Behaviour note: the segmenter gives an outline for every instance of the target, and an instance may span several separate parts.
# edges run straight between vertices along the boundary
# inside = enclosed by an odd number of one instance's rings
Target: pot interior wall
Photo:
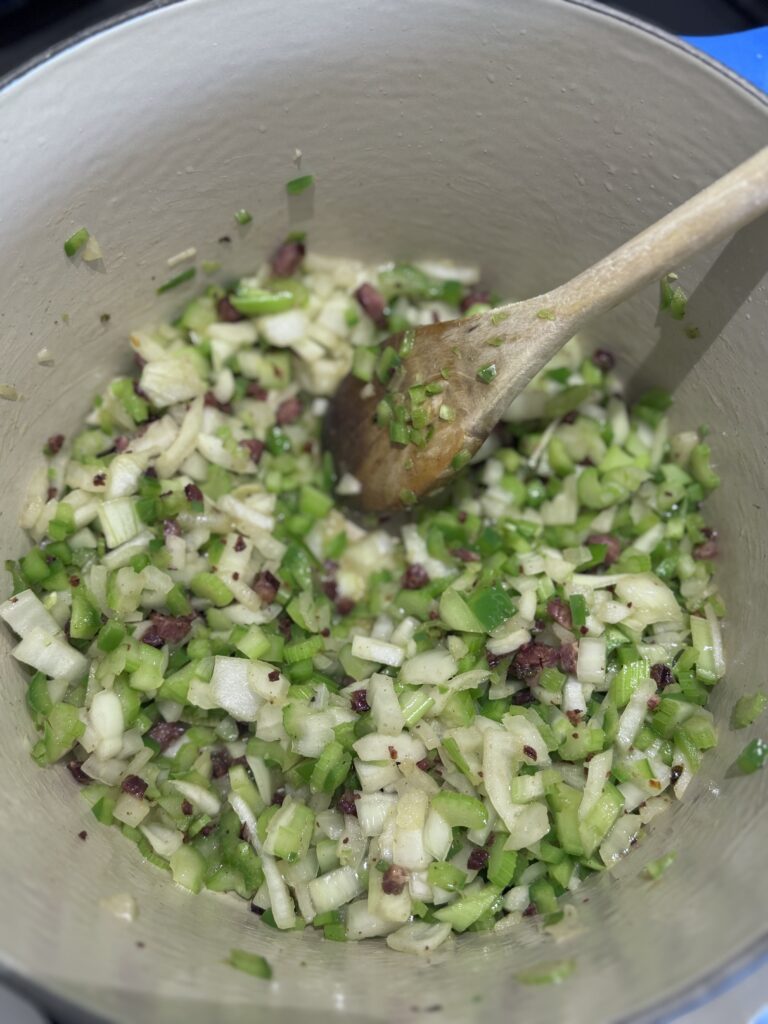
[[[260,0],[189,0],[145,14],[73,47],[7,85],[0,97],[3,185],[0,195],[0,325],[2,381],[18,386],[24,401],[0,403],[4,488],[0,496],[1,554],[12,557],[24,543],[16,523],[26,478],[47,435],[73,430],[97,388],[125,364],[127,331],[177,310],[183,294],[154,295],[169,256],[194,244],[202,258],[223,260],[222,280],[253,267],[290,228],[306,228],[315,250],[371,258],[446,256],[482,264],[487,281],[504,294],[528,296],[566,279],[766,142],[766,101],[669,39],[596,9],[556,0],[420,0],[336,0],[332,5],[296,0],[287,8]],[[763,681],[764,609],[768,603],[764,477],[767,441],[764,379],[768,224],[759,224],[679,270],[701,338],[691,341],[678,323],[657,320],[657,294],[651,289],[595,325],[596,338],[616,350],[628,378],[676,389],[678,424],[708,423],[725,485],[710,506],[723,538],[722,581],[729,608],[729,676],[714,697],[723,740],[682,805],[656,823],[647,842],[591,890],[579,910],[584,933],[558,945],[529,926],[498,936],[469,936],[427,960],[408,961],[377,943],[338,945],[308,935],[272,933],[235,900],[206,893],[193,899],[140,859],[133,846],[95,824],[65,772],[39,770],[27,755],[34,736],[24,708],[23,674],[8,656],[10,637],[2,633],[5,710],[0,719],[0,761],[3,767],[0,947],[8,969],[95,1012],[128,1020],[235,1020],[251,1007],[267,1022],[299,1019],[410,1020],[439,1005],[446,1020],[506,1020],[511,1006],[529,1022],[624,1019],[715,976],[724,964],[762,941],[766,905],[759,886],[768,822],[760,812],[767,781],[726,776],[744,738],[728,732],[727,717],[736,695]],[[566,986],[525,989],[513,977],[524,966],[574,956],[578,967]],[[255,982],[221,964],[231,946],[264,952],[276,969],[272,985]],[[103,268],[66,260],[60,243],[85,223],[105,250]],[[101,897],[127,890],[138,900],[140,918],[128,926],[98,908]],[[651,885],[639,876],[644,862],[670,848],[680,853],[664,883]],[[288,200],[283,183],[296,174],[295,149],[302,150],[301,171],[316,175],[314,193]],[[241,206],[254,212],[253,223],[241,229],[232,218]],[[55,355],[54,366],[40,366],[36,353],[45,346]]]

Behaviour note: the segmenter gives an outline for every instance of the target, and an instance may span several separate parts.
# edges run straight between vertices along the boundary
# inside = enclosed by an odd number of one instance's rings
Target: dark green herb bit
[[[491,313],[490,318],[491,323],[495,326],[497,326],[504,321],[509,317],[509,312],[505,310],[498,310]]]
[[[532,968],[517,975],[517,979],[520,983],[536,985],[547,984],[559,984],[573,973],[576,965],[575,960],[571,959],[551,963]]]
[[[497,337],[486,339],[485,344],[494,347],[498,348],[503,344],[504,340],[503,338],[497,336]]]
[[[645,866],[645,875],[652,880],[656,880],[660,878],[663,873],[673,864],[677,856],[676,852],[673,851],[666,854],[661,857],[651,861]]]
[[[495,363],[489,363],[479,368],[476,375],[477,379],[483,383],[489,384],[494,380],[497,375],[497,368]]]
[[[744,749],[738,758],[736,763],[739,770],[745,774],[750,774],[762,768],[768,760],[768,742],[758,738],[750,742]]]
[[[466,465],[471,460],[471,453],[465,450],[461,450],[452,458],[451,465],[454,471],[458,471]]]
[[[268,980],[272,978],[272,970],[268,962],[263,956],[245,951],[240,949],[232,949],[226,962],[231,966],[239,970],[258,978]]]
[[[405,488],[401,490],[399,497],[402,504],[407,507],[410,507],[416,504],[417,500],[417,496],[412,489]]]
[[[731,726],[735,729],[742,729],[752,724],[762,713],[768,703],[768,697],[760,692],[755,694],[742,696],[734,706],[731,718]]]
[[[555,318],[555,311],[550,308],[543,308],[537,311],[536,315],[538,319],[545,320],[553,321]]]
[[[694,340],[698,339],[701,335],[700,329],[696,326],[688,326],[685,331],[686,335],[689,339]]]
[[[235,220],[241,225],[246,225],[250,223],[253,218],[251,213],[245,209],[237,210],[234,215]]]
[[[190,267],[167,281],[161,285],[156,289],[157,295],[162,294],[179,286],[194,278],[196,274],[196,267]]]
[[[305,175],[293,179],[287,182],[285,187],[288,195],[298,195],[304,192],[314,184],[314,175]]]
[[[73,233],[64,243],[64,250],[66,255],[70,257],[76,254],[86,243],[90,236],[89,231],[83,227]]]

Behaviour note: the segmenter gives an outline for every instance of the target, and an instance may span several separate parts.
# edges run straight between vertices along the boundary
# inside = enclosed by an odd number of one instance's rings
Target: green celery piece
[[[501,894],[501,890],[498,886],[488,885],[483,888],[470,894],[460,897],[456,902],[440,908],[434,912],[434,917],[440,921],[450,923],[453,929],[458,932],[462,932],[466,930],[480,917],[492,908]]]
[[[483,803],[479,799],[460,793],[442,791],[432,798],[431,806],[436,811],[453,827],[464,827],[470,829],[479,829],[486,826],[488,819],[488,813]]]
[[[763,712],[768,704],[768,697],[762,692],[743,696],[739,699],[733,709],[731,717],[731,726],[735,729],[742,729],[754,723]]]

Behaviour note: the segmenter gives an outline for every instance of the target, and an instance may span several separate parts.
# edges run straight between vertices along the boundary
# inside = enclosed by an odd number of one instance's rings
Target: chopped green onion
[[[64,243],[64,250],[66,255],[70,257],[76,254],[87,242],[90,236],[89,231],[84,227],[79,229],[66,239]]]
[[[175,288],[193,279],[196,275],[196,267],[190,267],[170,279],[161,285],[156,289],[156,293],[159,295]]]
[[[285,184],[286,192],[290,195],[298,195],[304,192],[312,186],[315,180],[313,175],[305,175],[290,180]]]
[[[234,217],[238,224],[243,225],[243,226],[249,224],[253,218],[251,213],[245,209],[241,209],[235,212]]]

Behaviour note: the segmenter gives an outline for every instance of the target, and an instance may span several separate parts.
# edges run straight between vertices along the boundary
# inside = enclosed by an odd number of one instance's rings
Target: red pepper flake
[[[158,721],[152,726],[148,732],[149,737],[157,743],[161,752],[163,751],[180,737],[185,731],[186,727],[181,722],[172,722]]]
[[[268,673],[268,680],[273,682],[278,680],[280,677],[280,673],[278,669],[274,669]]]
[[[276,413],[276,421],[278,425],[283,426],[291,424],[295,422],[299,419],[302,413],[302,403],[298,396],[294,396],[284,400],[278,407]]]
[[[228,750],[226,748],[212,751],[210,757],[211,757],[212,777],[215,779],[221,778],[227,774],[232,762],[231,756]]]
[[[61,434],[57,434],[49,437],[46,444],[46,453],[50,455],[56,455],[61,449],[65,440],[65,435]]]
[[[244,439],[238,442],[239,446],[249,451],[250,456],[253,462],[257,464],[259,463],[265,448],[265,443],[257,439]]]
[[[281,244],[276,250],[271,258],[271,266],[274,276],[281,278],[287,278],[293,276],[299,268],[305,256],[306,248],[303,242],[296,240],[290,240]]]
[[[67,763],[67,768],[75,781],[82,785],[89,784],[92,780],[83,770],[80,762],[76,760],[72,760]]]
[[[268,396],[268,391],[257,382],[253,381],[248,384],[245,393],[247,397],[257,400],[262,401],[266,400]]]
[[[476,847],[470,852],[467,862],[467,867],[471,870],[480,871],[486,867],[489,857],[489,851],[480,847]]]
[[[106,475],[103,471],[94,475],[93,480],[93,485],[99,487],[105,486],[106,482]]]
[[[667,664],[658,663],[651,666],[650,675],[656,684],[658,690],[662,690],[667,686],[674,682],[674,676],[671,668]]]
[[[204,405],[206,406],[215,408],[228,415],[232,415],[232,407],[230,403],[226,403],[220,402],[212,391],[207,391],[204,396]]]
[[[367,700],[367,690],[365,689],[354,690],[350,697],[350,701],[352,710],[359,714],[365,713],[371,710]]]
[[[411,590],[420,589],[429,584],[430,578],[425,568],[419,564],[409,564],[406,569],[401,582],[403,589]]]
[[[612,352],[602,348],[594,351],[590,359],[594,365],[604,372],[608,372],[614,368],[615,364],[615,358]]]
[[[181,528],[178,522],[174,517],[163,521],[163,534],[166,539],[171,536],[181,536],[182,533]]]
[[[613,535],[605,533],[596,533],[588,536],[586,541],[587,545],[605,545],[606,551],[604,559],[602,564],[609,566],[613,564],[619,559],[621,552],[621,542]]]
[[[234,546],[234,552],[242,552],[246,547],[246,543],[244,537],[238,533]]]
[[[559,651],[559,666],[561,671],[569,675],[574,673],[576,669],[578,650],[578,645],[574,643],[562,645]]]
[[[195,483],[186,484],[184,491],[186,498],[190,501],[203,502],[204,498],[203,494],[199,487]]]
[[[523,688],[512,695],[511,700],[512,704],[519,706],[525,706],[533,703],[535,699],[530,689],[526,688]]]
[[[145,793],[148,787],[148,783],[137,775],[129,775],[121,782],[121,790],[139,799],[143,799]]]
[[[364,282],[354,293],[359,304],[368,317],[379,327],[384,329],[387,325],[386,302],[382,294],[372,285]]]
[[[252,584],[252,588],[260,598],[264,604],[269,604],[273,602],[279,590],[280,584],[278,579],[268,570],[263,570],[256,575]]]
[[[560,598],[552,598],[547,605],[547,610],[552,620],[565,629],[571,630],[573,626],[571,610],[568,604]]]
[[[385,894],[392,895],[400,895],[403,891],[408,881],[409,873],[407,869],[396,864],[392,864],[387,868],[382,877],[382,890]]]
[[[450,551],[451,555],[463,562],[467,563],[480,561],[480,555],[477,553],[466,548],[455,548]]]
[[[460,311],[465,313],[473,306],[477,304],[490,304],[491,298],[491,293],[487,290],[479,288],[472,288],[464,295],[460,301],[459,306]]]
[[[337,802],[337,808],[341,813],[351,815],[357,817],[357,810],[355,801],[359,798],[360,794],[351,790],[347,790],[342,793]]]
[[[532,746],[528,745],[523,745],[523,751],[524,755],[530,760],[537,761],[537,752]]]
[[[224,296],[217,302],[217,311],[220,321],[225,322],[237,322],[245,319],[244,315],[237,310],[231,303],[228,297]]]
[[[397,760],[398,753],[395,747],[391,745],[388,746],[389,755],[392,760]]]
[[[527,680],[536,678],[544,667],[554,667],[558,663],[560,655],[559,649],[547,645],[530,642],[517,650],[513,659],[510,670],[513,676],[520,680]]]
[[[693,548],[692,557],[696,560],[707,560],[715,558],[719,554],[718,543],[716,537],[712,537],[701,544]]]
[[[158,649],[167,644],[179,644],[185,639],[190,630],[194,616],[183,616],[175,617],[154,610],[150,615],[151,624],[141,638],[142,642]]]

